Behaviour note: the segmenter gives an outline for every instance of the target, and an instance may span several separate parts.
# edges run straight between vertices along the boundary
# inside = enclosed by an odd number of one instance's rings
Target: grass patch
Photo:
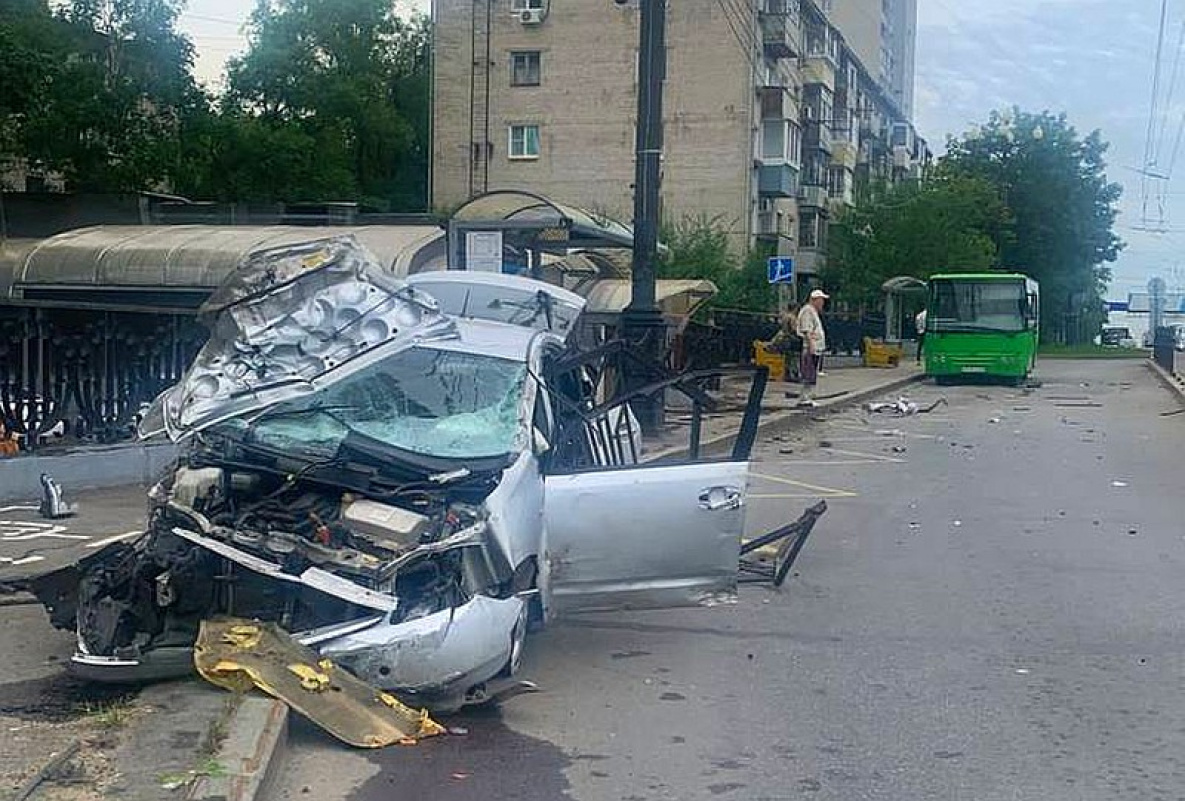
[[[86,702],[82,704],[82,714],[84,719],[98,728],[107,730],[124,728],[132,720],[136,713],[135,696],[126,696],[107,701]]]
[[[1062,345],[1051,344],[1039,346],[1038,356],[1047,358],[1078,359],[1148,359],[1150,352],[1142,349],[1109,347],[1105,347],[1091,344],[1083,345]]]

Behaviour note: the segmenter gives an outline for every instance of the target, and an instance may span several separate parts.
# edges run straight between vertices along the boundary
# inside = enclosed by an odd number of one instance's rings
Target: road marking
[[[36,505],[14,505],[10,506],[0,507],[0,513],[5,513],[15,511],[39,511],[40,507]]]
[[[0,520],[0,542],[14,542],[45,538],[61,539],[83,541],[91,538],[84,535],[66,534],[67,528],[62,525],[29,521],[14,521]]]
[[[9,557],[0,557],[0,563],[9,564],[13,566],[21,566],[46,560],[44,556],[37,555],[33,555],[18,559],[16,559]]]
[[[832,452],[848,456],[856,457],[868,460],[869,462],[892,463],[904,463],[904,460],[880,454],[875,454],[834,448],[830,448]]]
[[[805,494],[748,494],[747,500],[801,500],[818,499],[821,493]],[[849,497],[848,495],[825,495],[829,498],[838,498]],[[855,497],[854,493],[849,496]]]
[[[808,483],[771,475],[754,472],[749,474],[756,478],[783,484],[820,493],[826,494],[830,497],[857,497],[857,493],[846,490],[833,488],[824,487]]]
[[[98,548],[142,534],[143,530],[135,530],[121,534],[113,535],[96,541],[85,543],[84,548]]]

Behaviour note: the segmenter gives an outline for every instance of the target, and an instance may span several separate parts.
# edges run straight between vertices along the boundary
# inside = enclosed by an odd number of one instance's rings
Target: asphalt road
[[[849,412],[761,444],[748,519],[754,533],[795,515],[817,496],[832,506],[782,591],[748,587],[735,607],[590,617],[552,628],[529,640],[524,675],[541,683],[544,693],[515,699],[500,709],[449,720],[469,734],[376,752],[351,752],[297,721],[275,800],[306,798],[375,801],[397,798],[655,801],[659,799],[1056,799],[1177,798],[1185,784],[1184,638],[1185,504],[1180,493],[1185,462],[1185,417],[1160,417],[1176,404],[1139,362],[1044,362],[1042,387],[1030,393],[1004,387],[917,387],[915,400],[949,399],[930,415],[894,419]]]

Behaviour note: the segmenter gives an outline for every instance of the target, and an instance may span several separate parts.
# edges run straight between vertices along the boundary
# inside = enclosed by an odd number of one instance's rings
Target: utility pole
[[[634,191],[634,233],[631,301],[622,315],[622,336],[645,363],[654,363],[662,357],[665,346],[665,328],[661,314],[656,304],[656,269],[659,226],[660,183],[663,142],[663,85],[665,78],[666,52],[665,46],[666,0],[640,0],[641,15],[639,44],[635,182]],[[662,424],[663,400],[660,396],[633,403],[644,432],[653,434]],[[647,380],[645,371],[631,369],[625,376],[628,388],[638,388]]]

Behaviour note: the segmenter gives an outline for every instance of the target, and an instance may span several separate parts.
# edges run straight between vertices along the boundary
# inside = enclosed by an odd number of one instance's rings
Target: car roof
[[[424,342],[422,347],[492,356],[515,361],[526,362],[535,339],[548,334],[529,327],[483,320],[454,318],[457,336]]]

